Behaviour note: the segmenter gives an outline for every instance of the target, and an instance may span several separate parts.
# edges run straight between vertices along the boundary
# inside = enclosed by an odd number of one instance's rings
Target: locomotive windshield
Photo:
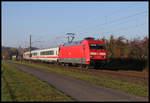
[[[90,44],[89,47],[90,45],[90,49],[105,49],[105,46],[102,44]]]

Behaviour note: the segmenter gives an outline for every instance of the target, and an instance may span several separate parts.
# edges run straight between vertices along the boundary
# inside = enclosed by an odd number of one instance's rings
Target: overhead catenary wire
[[[99,28],[100,27],[108,25],[107,26],[113,23],[114,24],[118,22],[126,19],[128,19],[133,17],[135,17],[139,15],[146,13],[147,11],[146,10],[141,12],[138,12],[131,15],[125,16],[125,17],[122,17],[118,19],[112,20],[112,21],[110,21],[109,22],[107,21],[107,23],[105,22],[101,24],[98,24],[98,25],[94,25],[93,28],[95,29],[95,28]],[[83,28],[80,28],[81,29],[73,32],[74,32],[79,35],[79,34],[86,34],[86,33],[90,33],[87,30],[91,30],[92,27],[90,26],[88,28],[84,28],[84,29]],[[86,30],[86,31],[85,30]]]
[[[133,17],[135,17],[142,14],[146,13],[148,11],[143,11],[141,12],[140,12],[130,15],[123,17],[122,17],[118,19],[112,20],[108,22],[108,17],[107,20],[104,22],[106,23],[95,25],[94,28],[98,27],[96,28],[98,28],[102,26],[105,26],[107,24],[114,24],[120,21]],[[80,35],[81,31],[84,31],[81,33],[85,33],[85,30],[83,28],[79,28],[82,29],[80,31],[78,30],[73,33],[77,33],[75,34]],[[59,40],[66,37],[63,36],[62,35],[55,37],[52,37],[58,40],[59,38]],[[61,32],[57,33],[51,33],[54,34],[61,34],[65,35],[66,32]],[[86,33],[87,31],[88,30],[90,30],[86,28]],[[44,38],[47,37],[47,36],[44,37],[44,34],[43,36]],[[46,41],[48,41],[47,39]],[[91,30],[91,27],[90,28]]]
[[[123,11],[122,10],[122,9],[119,8],[119,9],[112,12],[107,15],[104,15],[103,18],[105,18],[105,22],[107,22],[108,17],[110,17]],[[88,25],[96,21],[94,20],[97,18],[100,18],[102,16],[97,17],[96,15],[96,18],[92,19],[93,20],[89,20],[91,21],[87,23],[79,26],[75,26],[78,28],[85,27],[85,25]],[[125,10],[130,9],[130,7],[137,7],[134,5],[130,5],[126,6],[129,7]]]
[[[125,28],[123,27],[112,30],[111,31],[103,32],[104,33],[114,32],[115,30],[115,32],[119,30],[123,30],[121,29],[125,30],[133,28],[137,28],[137,26],[135,25],[131,25],[133,26],[129,26]],[[138,27],[145,25],[146,25],[147,22],[145,22],[137,25],[140,25]]]
[[[107,29],[108,32],[108,28],[109,30],[114,28],[115,27],[117,27],[123,24],[129,24],[127,23],[131,22],[129,23],[137,21],[136,22],[136,27],[138,25],[137,20],[138,19],[134,20],[130,19],[129,20],[123,21],[119,23],[116,23],[115,26],[113,25],[109,26],[108,24]],[[105,27],[101,27],[103,28],[99,28],[100,30],[104,30]]]
[[[120,33],[119,29],[120,30],[122,31],[120,32],[126,31],[123,33],[123,35],[126,34],[125,32],[128,32],[129,29],[138,29],[136,25],[133,25],[131,26],[118,28],[110,31],[104,32],[102,33],[106,35],[107,34],[118,34],[119,31]],[[146,25],[146,22],[139,24],[138,28],[139,27],[143,27],[142,26]],[[133,35],[133,32],[132,33]],[[99,36],[100,36],[100,35],[99,34]]]
[[[135,16],[140,15],[147,12],[148,11],[141,11],[143,12],[139,12],[125,17],[120,17],[122,18],[117,19],[107,22],[107,24],[115,23],[121,20],[130,18]],[[93,26],[93,28],[100,27],[106,25],[106,21],[105,23],[103,23]],[[91,30],[91,26],[87,28],[85,29],[88,30],[89,30],[90,27]],[[78,32],[81,31],[85,30],[83,28],[82,30],[78,30]]]
[[[110,15],[105,15],[104,17],[108,17],[109,16],[109,17],[118,13],[119,13],[119,11],[123,12],[120,10],[123,10],[119,8],[119,9],[114,11],[110,13],[108,14]],[[45,34],[47,38],[48,35],[46,34],[53,34],[53,35],[60,34],[58,35],[62,34],[65,35],[67,33],[65,32],[60,32],[56,33],[50,33],[42,34],[43,38]],[[135,7],[140,7],[140,5],[137,5],[133,4],[135,5],[131,4],[127,6],[129,8],[127,8],[128,10],[131,6],[132,8]],[[85,23],[84,25],[78,26],[77,27],[77,28],[81,28],[83,30],[81,27],[85,27]],[[95,20],[94,18],[91,23],[90,24],[94,21],[93,20]],[[87,24],[89,24],[88,22]],[[85,4],[85,6],[86,6],[86,5]],[[97,18],[97,17],[96,16],[96,18]],[[79,35],[79,34],[78,33],[78,35]],[[50,36],[51,36],[51,35],[50,35]]]

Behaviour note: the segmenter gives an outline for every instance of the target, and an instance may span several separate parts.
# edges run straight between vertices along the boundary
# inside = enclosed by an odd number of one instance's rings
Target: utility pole
[[[71,43],[75,37],[73,36],[76,34],[72,33],[69,33],[65,34],[69,36],[67,36],[68,40],[68,43]],[[73,38],[70,40],[69,37]]]
[[[31,61],[31,34],[30,36],[30,44],[29,49],[30,55],[29,56]]]

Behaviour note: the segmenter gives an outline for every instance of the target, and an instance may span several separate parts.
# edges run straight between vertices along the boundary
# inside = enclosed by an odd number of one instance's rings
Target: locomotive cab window
[[[105,49],[105,46],[102,44],[90,44],[89,47],[90,45],[90,49]]]

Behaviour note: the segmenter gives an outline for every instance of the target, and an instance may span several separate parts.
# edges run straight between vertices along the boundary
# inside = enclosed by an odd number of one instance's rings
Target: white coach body
[[[37,60],[51,62],[57,62],[58,59],[59,47],[57,47],[55,48],[42,49],[36,50],[32,50],[31,53],[32,56],[31,56],[31,60]],[[29,56],[30,52],[28,51],[29,52],[25,52],[23,56],[23,58],[29,60],[30,58]]]

